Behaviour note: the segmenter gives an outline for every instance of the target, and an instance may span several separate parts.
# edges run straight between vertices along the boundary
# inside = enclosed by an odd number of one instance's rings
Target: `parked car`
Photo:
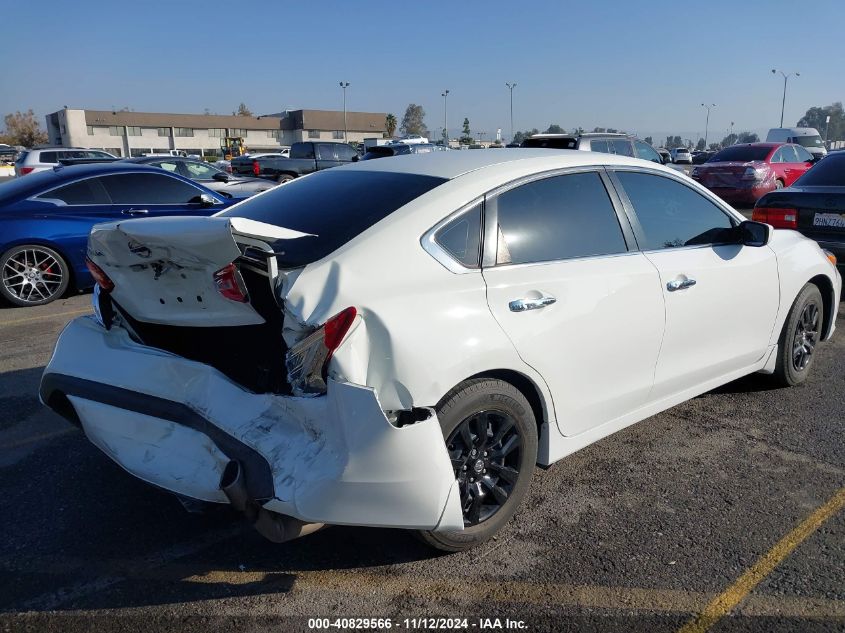
[[[768,142],[783,143],[793,143],[801,145],[810,153],[819,159],[824,157],[827,153],[827,150],[818,131],[814,128],[806,128],[797,127],[793,128],[774,128],[769,130],[766,140]]]
[[[680,147],[678,148],[673,148],[670,152],[672,158],[672,162],[678,164],[692,164],[692,156],[688,148]]]
[[[7,144],[0,143],[0,162],[9,163],[14,162],[15,159],[19,151],[14,147]]]
[[[424,144],[396,144],[373,146],[361,157],[361,160],[370,160],[380,158],[402,155],[428,153],[435,151],[442,151],[443,147],[438,147],[430,143]]]
[[[706,162],[716,155],[717,151],[707,150],[701,151],[693,152],[692,157],[692,164],[698,165]]]
[[[770,191],[790,185],[813,165],[814,159],[802,146],[793,144],[761,143],[751,143],[730,146],[722,150],[705,163],[693,168],[690,176],[705,186],[725,200],[734,204],[753,205],[761,196]]]
[[[357,161],[359,157],[357,151],[348,144],[341,142],[300,142],[292,144],[289,158],[269,155],[259,156],[250,156],[246,162],[242,159],[233,159],[232,164],[233,174],[250,175],[271,180],[281,184],[303,175]]]
[[[19,153],[15,161],[15,175],[19,177],[25,175],[54,168],[65,160],[109,159],[116,160],[115,156],[105,151],[80,148],[49,147],[26,150]]]
[[[622,156],[636,157],[660,164],[664,163],[664,159],[651,145],[630,135],[614,133],[586,133],[578,135],[560,134],[544,134],[534,135],[524,140],[521,146],[526,148],[571,149],[621,155]]]
[[[501,150],[402,156],[322,171],[251,198],[213,217],[109,222],[92,229],[89,252],[98,277],[100,320],[79,317],[64,328],[41,381],[40,401],[84,429],[87,437],[127,471],[161,490],[244,510],[263,535],[280,542],[330,523],[415,529],[430,545],[450,552],[475,546],[498,533],[526,495],[535,464],[548,465],[620,429],[751,372],[764,372],[786,386],[801,383],[810,375],[817,343],[833,335],[842,277],[814,242],[796,233],[749,221],[700,185],[670,168],[623,156],[541,150]]]
[[[430,142],[428,138],[417,134],[409,134],[390,142],[393,143],[416,144],[426,144]]]
[[[753,219],[767,223],[777,228],[793,229],[818,242],[821,247],[833,253],[837,258],[840,272],[844,272],[845,258],[845,152],[833,152],[814,166],[789,187],[767,193],[758,200],[753,211]]]
[[[61,297],[70,287],[79,290],[89,288],[95,283],[85,263],[87,238],[92,226],[102,221],[173,215],[207,215],[225,208],[232,202],[218,194],[181,176],[148,166],[117,161],[104,164],[93,164],[68,167],[60,166],[0,185],[0,298],[18,306],[42,305]],[[160,270],[169,264],[156,264]]]
[[[153,157],[141,157],[126,160],[138,164],[146,164],[164,169],[169,172],[175,173],[199,183],[208,188],[219,193],[228,198],[244,198],[269,189],[274,185],[264,179],[232,175],[205,162],[181,158]]]
[[[660,156],[663,164],[667,164],[672,162],[671,154],[670,151],[665,148],[656,148],[656,150]]]

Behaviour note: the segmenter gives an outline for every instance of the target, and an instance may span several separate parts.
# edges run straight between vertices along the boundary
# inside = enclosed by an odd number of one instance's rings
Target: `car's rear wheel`
[[[459,489],[465,530],[446,532],[419,531],[423,541],[440,550],[454,552],[468,549],[482,543],[496,534],[508,521],[517,509],[529,486],[537,456],[537,427],[532,408],[523,394],[511,384],[500,380],[483,378],[465,381],[446,395],[436,409]]]
[[[283,174],[278,177],[277,182],[279,184],[283,184],[290,181],[294,179],[294,177],[288,174]]]
[[[823,302],[821,293],[815,284],[806,284],[794,302],[784,325],[779,342],[778,355],[774,377],[776,381],[786,386],[794,386],[804,382],[809,374],[814,361],[816,347],[821,338],[823,317]]]
[[[777,181],[776,179],[776,189],[780,189],[784,188],[784,183],[782,180],[778,179]]]
[[[31,306],[47,304],[60,297],[66,292],[70,281],[69,266],[55,250],[39,245],[19,245],[5,252],[0,258],[0,296],[12,304],[19,306]]]

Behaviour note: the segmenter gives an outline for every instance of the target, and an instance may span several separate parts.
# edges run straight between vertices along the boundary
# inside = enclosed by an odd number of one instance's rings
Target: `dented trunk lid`
[[[96,225],[89,234],[88,257],[103,270],[115,284],[110,296],[134,319],[151,324],[197,327],[211,327],[263,324],[265,319],[251,302],[240,302],[225,298],[218,291],[214,281],[214,273],[229,264],[243,259],[243,266],[264,259],[268,287],[271,293],[280,274],[269,243],[304,238],[308,234],[245,218],[216,216],[212,217],[168,217],[127,220]]]

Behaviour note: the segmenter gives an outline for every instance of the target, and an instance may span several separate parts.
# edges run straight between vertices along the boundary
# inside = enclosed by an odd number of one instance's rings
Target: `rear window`
[[[311,143],[295,143],[291,149],[289,157],[292,159],[315,159],[314,149],[314,145]]]
[[[712,157],[708,162],[737,162],[764,161],[771,151],[772,147],[758,146],[733,146],[722,150]]]
[[[290,240],[281,240],[272,245],[281,268],[299,267],[321,259],[406,204],[446,181],[442,178],[412,174],[333,169],[319,172],[275,188],[257,197],[245,201],[217,215],[247,218],[314,235]]]
[[[845,186],[845,155],[836,154],[827,156],[809,170],[794,183],[794,186],[836,186],[840,187]]]

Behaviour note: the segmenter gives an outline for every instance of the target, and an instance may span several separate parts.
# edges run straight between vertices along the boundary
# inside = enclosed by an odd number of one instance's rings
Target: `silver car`
[[[675,148],[671,150],[671,154],[673,162],[677,164],[682,163],[688,164],[692,164],[692,156],[688,148]]]
[[[102,150],[79,148],[55,147],[43,147],[23,151],[19,153],[15,161],[15,173],[17,177],[56,167],[64,161],[86,161],[117,160],[113,155]]]
[[[128,159],[128,161],[156,166],[175,173],[195,181],[212,190],[227,196],[238,198],[247,197],[269,189],[275,186],[274,182],[264,179],[240,176],[228,173],[211,164],[201,161],[178,157],[152,156]]]

